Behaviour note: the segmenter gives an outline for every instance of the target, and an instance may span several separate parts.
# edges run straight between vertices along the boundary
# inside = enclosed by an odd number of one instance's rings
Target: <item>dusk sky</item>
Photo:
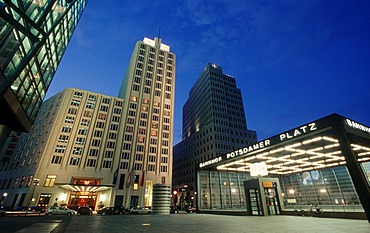
[[[172,52],[177,55],[176,73],[174,145],[181,140],[182,120],[182,107],[187,99],[191,88],[209,61],[222,67],[224,73],[233,76],[242,93],[248,128],[257,131],[258,139],[261,140],[333,113],[337,113],[370,126],[370,1],[349,0],[345,1],[310,0],[298,1],[284,0],[280,1],[230,0],[179,0],[175,1],[163,0],[142,1],[90,0],[85,10],[54,78],[46,98],[50,97],[68,87],[73,87],[117,97],[135,43],[145,37],[153,39],[159,36],[159,27],[162,42],[170,46]]]

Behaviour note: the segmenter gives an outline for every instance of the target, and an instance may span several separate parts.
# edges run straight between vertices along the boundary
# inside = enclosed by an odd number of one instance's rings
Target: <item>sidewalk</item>
[[[324,233],[328,232],[343,233],[353,232],[360,233],[370,233],[370,223],[365,220],[340,219],[292,216],[269,216],[265,217],[259,216],[229,216],[221,215],[199,214],[193,213],[191,214],[150,215],[132,215],[96,216],[74,216],[72,219],[65,232],[158,232],[164,233],[183,232],[204,232],[221,233],[230,232],[234,233],[257,232],[265,232],[284,233],[291,232],[298,233],[313,232]]]

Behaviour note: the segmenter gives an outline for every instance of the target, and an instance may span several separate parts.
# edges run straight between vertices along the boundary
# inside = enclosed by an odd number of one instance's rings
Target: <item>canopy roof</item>
[[[342,152],[350,147],[355,155],[358,162],[370,161],[370,128],[366,126],[337,114],[333,114],[285,132],[252,145],[233,151],[211,160],[200,163],[200,169],[211,170],[222,170],[231,171],[250,172],[251,168],[251,164],[261,163],[265,163],[269,174],[277,174],[282,175],[331,167],[345,165],[347,164],[346,154]]]

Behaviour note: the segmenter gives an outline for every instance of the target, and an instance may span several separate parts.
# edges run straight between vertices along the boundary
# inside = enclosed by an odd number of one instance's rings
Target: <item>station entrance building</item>
[[[249,215],[267,215],[280,214],[291,211],[311,208],[314,206],[328,212],[347,214],[362,214],[370,223],[370,188],[369,184],[370,170],[370,127],[336,114],[332,114],[264,140],[257,143],[200,163],[197,174],[197,203],[199,211],[235,211],[244,212]],[[267,175],[262,177],[251,177],[251,167],[253,171],[260,169],[267,170]]]

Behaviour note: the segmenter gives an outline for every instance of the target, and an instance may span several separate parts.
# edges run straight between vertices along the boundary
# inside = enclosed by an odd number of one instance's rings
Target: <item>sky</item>
[[[174,132],[174,145],[181,141],[182,129],[182,108],[189,96],[189,91],[208,62],[214,63],[222,67],[224,73],[236,78],[237,87],[241,89],[248,129],[257,131],[258,141],[331,114],[336,113],[370,126],[370,0],[308,0],[298,1],[284,0],[276,1],[258,0],[158,0],[144,1],[90,0],[74,33],[46,96],[48,98],[65,89],[72,87],[118,97],[118,92],[136,42],[145,38],[161,37],[163,43],[170,46],[177,59],[176,74]]]

